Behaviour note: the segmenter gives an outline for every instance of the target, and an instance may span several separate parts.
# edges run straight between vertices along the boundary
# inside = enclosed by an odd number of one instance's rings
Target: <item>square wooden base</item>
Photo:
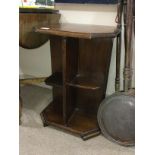
[[[96,116],[89,115],[84,113],[83,111],[79,109],[75,109],[67,123],[66,125],[63,120],[62,111],[60,107],[62,103],[59,103],[62,101],[54,101],[48,105],[43,111],[41,114],[42,119],[44,124],[44,126],[46,126],[50,125],[57,128],[58,129],[69,132],[70,133],[80,137],[84,140],[91,138],[100,134],[100,130],[99,130],[97,121]]]

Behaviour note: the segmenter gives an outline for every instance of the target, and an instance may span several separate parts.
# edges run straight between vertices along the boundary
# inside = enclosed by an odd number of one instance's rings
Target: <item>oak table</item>
[[[53,101],[42,111],[41,115],[44,125],[45,126],[50,125],[59,129],[67,131],[75,135],[80,136],[84,140],[91,138],[100,134],[97,119],[97,111],[100,103],[105,97],[106,90],[107,84],[108,74],[110,63],[113,43],[113,39],[120,33],[120,28],[108,26],[90,25],[72,24],[58,23],[36,28],[36,32],[49,36],[50,41],[51,59],[52,75],[45,80],[46,84],[53,86]]]
[[[48,41],[48,37],[44,35],[35,33],[34,31],[35,27],[48,24],[54,23],[58,23],[60,18],[60,15],[58,10],[51,9],[31,8],[20,8],[19,11],[19,45],[24,48],[28,49],[32,49],[37,48],[41,46]]]

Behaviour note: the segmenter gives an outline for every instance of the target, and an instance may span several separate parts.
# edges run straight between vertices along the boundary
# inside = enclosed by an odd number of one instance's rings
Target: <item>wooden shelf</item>
[[[64,124],[62,115],[62,111],[59,110],[59,107],[56,111],[52,106],[54,104],[58,105],[59,103],[54,102],[50,104],[41,114],[44,123],[44,127],[45,126],[51,125],[56,127],[57,128],[61,128],[61,130],[67,131],[75,135],[80,137],[84,140],[91,138],[100,134],[100,132],[97,121],[96,116],[95,114],[94,116],[86,114],[78,109],[75,109],[72,115],[69,120],[67,125]]]
[[[95,25],[77,24],[61,23],[57,23],[59,24],[54,24],[48,25],[44,27],[40,27],[35,31],[37,32],[45,34],[55,35],[60,36],[70,37],[77,38],[83,38],[88,39],[104,37],[111,37],[111,38],[115,37],[120,33],[120,29],[116,28],[118,27],[109,26]]]
[[[96,118],[98,116],[90,114],[84,112],[83,110],[79,109],[75,109],[75,110],[70,118],[68,122],[68,126],[69,126],[73,129],[77,130],[78,128],[79,132],[85,132],[93,129],[98,128],[98,124]]]
[[[89,89],[96,90],[101,88],[102,86],[103,88],[103,82],[100,77],[100,80],[98,77],[94,76],[85,75],[77,74],[76,77],[74,77],[72,81],[67,83],[69,86],[77,87],[78,88]]]
[[[62,104],[62,98],[60,98],[62,97],[58,98],[53,101],[45,108],[41,114],[41,115],[44,125],[45,126],[49,125],[49,122],[52,122],[52,124],[59,124],[64,125],[63,120]]]
[[[49,77],[46,79],[45,78],[45,82],[47,85],[54,86],[62,86],[62,73],[60,72],[56,72],[54,73]]]

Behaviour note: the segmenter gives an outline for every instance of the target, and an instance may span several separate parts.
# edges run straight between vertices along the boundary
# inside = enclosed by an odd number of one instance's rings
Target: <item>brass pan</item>
[[[127,92],[118,92],[108,97],[104,100],[102,102],[100,105],[98,112],[97,119],[98,117],[98,121],[101,131],[106,138],[121,145],[128,146],[134,146],[135,142],[135,103],[134,90]]]

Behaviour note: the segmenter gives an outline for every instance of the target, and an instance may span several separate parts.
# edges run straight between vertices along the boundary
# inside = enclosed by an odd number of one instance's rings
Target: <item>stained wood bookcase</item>
[[[117,36],[121,30],[115,27],[103,26],[84,25],[76,24],[52,24],[45,27],[36,28],[36,32],[48,35],[50,39],[52,75],[45,80],[46,84],[53,86],[53,101],[45,108],[41,114],[44,126],[51,125],[58,128],[79,136],[84,140],[88,139],[97,135],[101,132],[98,127],[97,118],[97,113],[98,107],[100,103],[105,97],[110,62],[113,43],[113,38]]]

